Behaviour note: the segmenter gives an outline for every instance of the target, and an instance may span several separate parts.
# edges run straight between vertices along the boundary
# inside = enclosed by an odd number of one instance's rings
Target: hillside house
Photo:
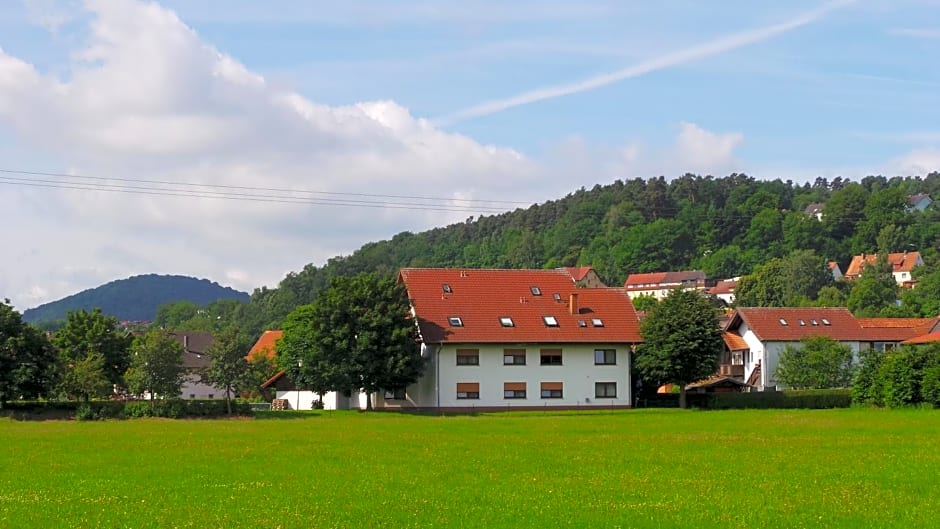
[[[651,296],[661,300],[668,296],[671,290],[678,288],[685,290],[704,290],[706,277],[703,271],[694,270],[692,271],[668,272],[661,272],[630,274],[625,282],[624,289],[631,300],[641,296]]]
[[[583,266],[579,267],[566,267],[562,269],[569,274],[578,287],[585,288],[606,288],[606,286],[592,267],[588,266]]]
[[[719,299],[727,305],[733,304],[735,300],[734,292],[741,277],[734,277],[736,278],[721,280],[717,281],[715,285],[705,289],[706,294],[714,296]]]
[[[839,281],[843,279],[844,275],[839,265],[836,261],[829,261],[827,265],[829,270],[832,275],[834,281]]]
[[[183,367],[186,372],[181,392],[182,399],[223,399],[225,395],[225,389],[216,387],[202,382],[201,372],[210,365],[211,357],[206,353],[214,341],[213,334],[206,332],[172,332],[168,335],[183,346]]]
[[[578,289],[565,270],[404,269],[400,270],[399,279],[406,286],[419,331],[421,353],[429,361],[423,378],[407,388],[390,388],[376,399],[376,407],[450,410],[454,411],[565,408],[622,408],[631,406],[631,352],[640,341],[639,324],[630,299],[622,289],[604,288]]]
[[[804,210],[805,215],[815,217],[818,221],[822,221],[823,216],[824,204],[820,203],[814,203],[807,206]]]
[[[892,253],[888,254],[887,259],[892,268],[892,273],[898,285],[907,288],[913,287],[915,283],[912,274],[913,269],[918,266],[923,266],[924,262],[919,252],[913,250],[912,252]],[[844,276],[846,280],[850,281],[856,279],[862,275],[864,267],[874,265],[878,258],[877,254],[861,254],[854,256],[846,271]]]
[[[926,194],[920,193],[909,196],[908,201],[910,210],[915,211],[919,211],[921,212],[927,209],[933,202],[930,196]]]

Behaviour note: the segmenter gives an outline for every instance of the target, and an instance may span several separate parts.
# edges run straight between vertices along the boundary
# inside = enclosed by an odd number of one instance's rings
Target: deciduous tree
[[[680,387],[680,406],[686,408],[686,385],[714,374],[718,367],[718,360],[724,346],[722,335],[718,322],[718,312],[706,299],[696,292],[676,289],[649,311],[641,326],[644,342],[637,350],[636,367],[644,379],[658,383],[674,383]]]
[[[247,375],[249,366],[246,359],[246,355],[250,347],[246,338],[236,328],[231,328],[217,335],[205,353],[210,357],[210,365],[202,372],[202,379],[209,384],[225,389],[225,396],[228,415],[231,415],[231,398],[233,393]]]
[[[129,364],[128,352],[133,338],[119,327],[117,319],[103,314],[98,308],[90,312],[83,310],[69,312],[67,318],[65,327],[55,334],[54,342],[64,365],[74,365],[94,353],[100,353],[103,357],[106,377],[111,384],[123,384],[122,377]]]
[[[145,393],[149,394],[151,404],[156,394],[163,398],[174,398],[180,395],[185,373],[182,360],[183,346],[163,330],[152,330],[146,334],[134,340],[131,351],[131,359],[130,366],[125,376],[129,388],[132,393],[140,395]]]
[[[106,374],[104,357],[101,353],[93,352],[83,358],[64,366],[64,372],[60,388],[69,399],[80,399],[88,401],[90,397],[98,397],[110,394],[113,390]]]
[[[49,395],[55,383],[57,358],[54,349],[43,333],[23,322],[20,314],[12,308],[7,299],[0,303],[0,406],[7,401],[22,398],[33,398],[43,395]]]
[[[781,382],[794,389],[819,389],[848,387],[852,379],[852,353],[851,348],[825,336],[813,336],[801,340],[800,346],[787,345],[781,354],[775,377]]]

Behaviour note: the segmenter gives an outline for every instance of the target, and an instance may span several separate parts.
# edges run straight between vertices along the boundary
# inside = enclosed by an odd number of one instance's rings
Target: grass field
[[[752,411],[684,412],[677,410],[643,410],[589,414],[549,414],[431,417],[388,414],[324,413],[286,420],[253,419],[206,421],[141,420],[85,423],[0,421],[0,527],[189,527],[212,528],[245,527],[321,528],[332,527],[776,527],[935,527],[940,519],[940,412],[927,410],[894,411],[847,409],[819,411]]]

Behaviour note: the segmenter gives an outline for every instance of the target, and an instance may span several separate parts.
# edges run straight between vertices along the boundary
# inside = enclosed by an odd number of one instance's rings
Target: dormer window
[[[442,289],[444,293],[448,294],[452,293],[452,288],[450,284],[445,283],[442,285]]]
[[[450,326],[455,327],[463,327],[463,323],[461,318],[457,316],[451,316],[447,318],[450,325]]]
[[[604,327],[604,325],[603,321],[599,318],[592,318],[592,325],[595,327]]]
[[[788,326],[788,325],[787,321],[783,318],[781,318],[778,320],[781,326]]]
[[[531,286],[530,288],[530,292],[531,292],[533,296],[541,296],[541,291],[539,287],[537,286]]]
[[[514,323],[511,317],[500,317],[499,319],[501,326],[506,327],[514,327]]]
[[[817,320],[813,319],[811,319],[810,322],[812,326],[818,326],[819,324]]]
[[[805,320],[801,319],[798,320],[800,326],[805,326],[806,324]]]
[[[830,326],[831,324],[829,320],[825,318],[822,318],[821,321],[825,326]]]
[[[549,327],[558,327],[559,325],[558,321],[557,320],[554,316],[543,316],[543,320],[546,326]]]
[[[559,302],[563,301],[562,300],[562,298],[560,294],[556,292],[557,293],[553,293],[553,297],[554,301]]]

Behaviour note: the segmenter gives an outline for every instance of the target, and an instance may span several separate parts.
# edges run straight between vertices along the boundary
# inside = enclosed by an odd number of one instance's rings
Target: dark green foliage
[[[827,389],[825,390],[808,390],[798,391],[790,390],[778,392],[718,393],[689,395],[690,399],[690,405],[697,408],[717,410],[722,409],[813,409],[846,408],[852,405],[852,397],[849,389]]]
[[[104,375],[110,384],[123,384],[123,375],[129,364],[129,348],[133,338],[124,330],[120,329],[116,318],[103,314],[98,308],[90,312],[83,310],[68,312],[65,327],[55,334],[54,342],[65,370],[71,370],[94,354],[100,354],[103,358]],[[97,394],[82,394],[83,397],[98,397],[110,394],[110,388],[101,388],[107,390]]]
[[[52,321],[64,319],[69,311],[89,310],[100,308],[103,313],[124,321],[151,321],[155,319],[158,307],[166,303],[184,300],[189,301],[197,305],[204,305],[222,298],[247,301],[248,295],[230,288],[221,286],[208,280],[182,276],[168,276],[148,274],[110,282],[104,285],[75,294],[54,302],[49,303],[25,311],[23,315],[24,320],[29,322]]]
[[[33,398],[50,395],[56,382],[57,372],[57,357],[54,349],[44,334],[23,321],[19,313],[10,306],[7,299],[0,303],[0,408],[8,401]]]
[[[210,358],[210,364],[201,375],[203,382],[225,389],[225,401],[230,410],[232,396],[237,388],[244,382],[249,372],[249,367],[246,356],[250,348],[248,341],[236,328],[229,328],[216,336],[206,353]]]
[[[821,289],[831,286],[833,282],[832,273],[827,269],[827,261],[810,250],[795,250],[783,258],[776,258],[759,267],[751,274],[742,278],[736,290],[736,303],[741,306],[770,307],[788,307],[809,305],[816,300]]]
[[[851,348],[825,336],[813,336],[802,339],[799,347],[788,345],[781,354],[775,377],[789,387],[795,389],[824,389],[849,387],[852,380],[852,353]]]
[[[73,399],[89,400],[89,398],[107,395],[112,392],[112,385],[107,377],[104,365],[104,357],[101,353],[93,352],[84,358],[70,363],[64,366],[60,388],[66,397]]]
[[[335,277],[329,288],[321,293],[312,305],[302,306],[289,315],[284,327],[284,335],[277,345],[278,362],[299,385],[310,388],[315,392],[361,390],[370,395],[379,390],[405,387],[418,379],[425,367],[417,343],[416,325],[410,318],[410,306],[404,286],[391,277],[372,274],[361,274],[351,278]]]
[[[182,361],[183,346],[163,331],[155,329],[135,339],[130,356],[131,361],[125,377],[129,391],[136,395],[149,394],[151,403],[156,396],[163,398],[175,398],[180,395],[184,373]]]
[[[870,352],[862,356],[862,361],[857,370],[853,390],[853,400],[856,404],[885,406],[895,408],[926,403],[935,406],[940,405],[940,342],[924,346],[906,346],[890,350],[886,353]]]
[[[861,277],[853,281],[852,287],[847,300],[847,308],[857,317],[873,317],[894,315],[889,312],[896,306],[898,290],[896,281],[893,276],[891,266],[885,253],[881,253],[874,264],[863,267]]]
[[[680,386],[680,406],[685,407],[685,385],[712,375],[717,371],[719,356],[724,347],[721,331],[717,321],[718,313],[703,296],[693,291],[675,289],[663,300],[651,308],[642,323],[641,330],[645,342],[637,348],[635,367],[645,381],[659,385],[665,383],[673,383]]]

